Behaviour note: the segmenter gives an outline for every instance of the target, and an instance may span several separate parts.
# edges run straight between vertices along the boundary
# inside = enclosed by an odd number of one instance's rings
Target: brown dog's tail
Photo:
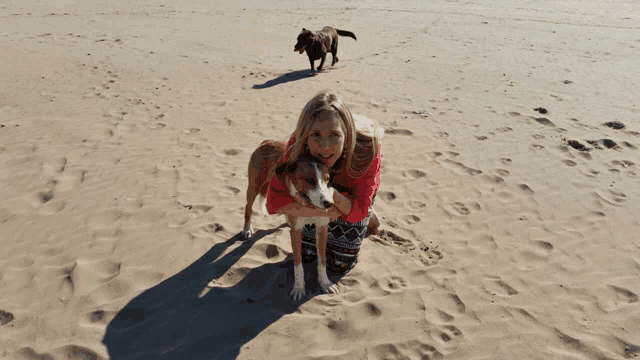
[[[356,35],[352,32],[343,30],[335,29],[339,36],[345,36],[353,38],[354,40],[358,40],[356,38]]]

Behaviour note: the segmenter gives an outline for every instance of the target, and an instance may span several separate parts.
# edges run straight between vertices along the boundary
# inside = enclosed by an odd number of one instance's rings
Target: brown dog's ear
[[[321,41],[321,45],[323,53],[328,53],[329,51],[329,50],[326,45],[325,42]]]
[[[297,163],[290,163],[286,162],[281,164],[275,169],[275,173],[279,176],[283,175],[285,173],[290,173],[294,172],[297,166]]]

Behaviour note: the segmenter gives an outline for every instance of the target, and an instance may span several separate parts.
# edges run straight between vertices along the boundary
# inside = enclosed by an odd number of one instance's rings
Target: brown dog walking
[[[341,30],[326,26],[320,31],[314,32],[303,28],[302,32],[298,36],[294,51],[299,52],[301,55],[305,50],[308,56],[311,68],[311,75],[315,74],[314,64],[315,60],[321,60],[321,63],[316,70],[321,71],[325,61],[327,53],[331,51],[332,57],[332,66],[339,61],[337,56],[338,40],[338,36],[347,36],[357,40],[355,34],[349,31]]]

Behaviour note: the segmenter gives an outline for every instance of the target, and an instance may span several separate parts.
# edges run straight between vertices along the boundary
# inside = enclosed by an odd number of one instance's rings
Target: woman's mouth
[[[321,161],[325,163],[325,164],[329,164],[328,163],[332,157],[332,155],[326,156],[324,156],[320,155],[319,157]]]

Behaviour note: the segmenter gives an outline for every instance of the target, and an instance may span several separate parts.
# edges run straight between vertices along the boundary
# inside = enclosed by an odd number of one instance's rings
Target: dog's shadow
[[[192,359],[197,358],[236,359],[242,346],[253,339],[263,330],[285,315],[293,313],[303,302],[291,300],[288,294],[293,283],[292,269],[293,263],[291,255],[281,262],[265,264],[250,270],[239,283],[229,287],[207,287],[210,280],[220,278],[259,240],[284,226],[275,229],[258,231],[250,238],[224,256],[220,257],[225,251],[239,240],[238,234],[223,243],[216,244],[200,258],[179,273],[140,294],[128,303],[113,319],[108,325],[103,340],[111,359]],[[317,288],[317,271],[313,272],[316,263],[305,265],[307,295],[302,301],[306,301],[316,294],[313,289]],[[332,281],[337,282],[340,276],[331,276]]]
[[[253,85],[253,89],[263,89],[271,87],[289,82],[300,80],[312,77],[322,72],[326,72],[326,69],[321,70],[320,72],[316,71],[312,74],[308,68],[304,70],[299,70],[290,72],[282,75],[276,78],[269,80],[263,84],[257,84]]]

